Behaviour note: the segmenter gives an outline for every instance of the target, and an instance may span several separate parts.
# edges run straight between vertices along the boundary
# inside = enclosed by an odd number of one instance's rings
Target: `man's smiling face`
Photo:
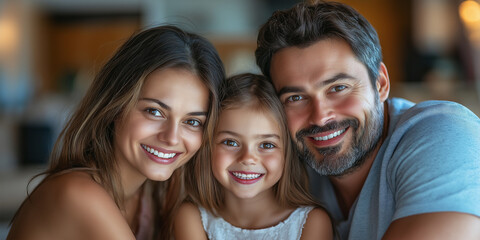
[[[284,105],[290,131],[295,140],[302,156],[320,175],[343,175],[361,164],[364,160],[375,148],[381,137],[383,126],[383,103],[388,95],[388,88],[383,88],[383,81],[388,81],[388,77],[380,74],[380,80],[373,87],[366,68],[355,56],[349,45],[345,41],[333,38],[319,41],[305,48],[289,47],[281,50],[273,55],[271,63],[270,74],[280,99]]]

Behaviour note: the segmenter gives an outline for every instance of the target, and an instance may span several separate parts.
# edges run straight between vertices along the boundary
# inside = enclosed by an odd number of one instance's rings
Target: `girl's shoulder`
[[[301,239],[303,240],[308,239],[334,239],[334,233],[333,224],[331,219],[328,213],[322,208],[317,207],[312,209],[309,213],[305,223],[303,227]]]
[[[14,237],[16,232],[23,232],[31,236],[18,237],[24,239],[55,239],[59,238],[68,239],[74,236],[79,239],[95,239],[95,236],[106,234],[105,237],[112,236],[107,233],[114,230],[111,223],[118,223],[119,227],[113,227],[120,230],[122,225],[129,228],[115,202],[108,192],[99,184],[95,181],[89,173],[78,171],[73,171],[66,173],[47,177],[31,194],[24,202],[21,208],[17,214],[12,225],[11,233]],[[24,230],[28,228],[29,232]]]
[[[184,239],[208,239],[203,228],[202,220],[200,211],[198,207],[194,204],[189,202],[184,202],[179,208],[176,215],[174,222],[174,229],[175,239],[179,240]]]

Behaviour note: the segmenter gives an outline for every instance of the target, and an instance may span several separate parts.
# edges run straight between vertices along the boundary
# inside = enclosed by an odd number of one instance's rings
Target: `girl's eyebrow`
[[[161,101],[157,99],[149,98],[141,98],[140,101],[148,101],[153,102],[157,104],[161,107],[167,110],[167,111],[171,111],[171,107]],[[193,116],[207,116],[207,112],[203,112],[202,111],[198,112],[192,112],[188,113],[188,115]]]
[[[260,139],[273,138],[280,139],[280,136],[277,134],[259,134],[254,136],[256,137],[254,138]],[[218,131],[217,135],[218,134],[229,134],[238,137],[242,136],[241,135],[235,132],[227,130],[222,130],[224,131]]]
[[[273,138],[280,139],[280,136],[276,134],[259,134],[261,135],[256,135],[256,138],[262,139],[269,138]]]

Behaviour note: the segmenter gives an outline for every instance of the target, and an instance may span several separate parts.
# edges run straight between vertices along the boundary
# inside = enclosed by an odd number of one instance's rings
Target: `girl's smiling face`
[[[155,70],[147,76],[136,105],[121,121],[117,121],[115,125],[115,141],[114,145],[115,155],[123,180],[142,179],[146,178],[158,181],[164,181],[170,178],[173,172],[192,158],[199,148],[202,141],[203,129],[207,116],[209,101],[209,92],[207,88],[197,76],[186,70],[175,68]]]
[[[255,109],[252,105],[246,105],[241,107],[223,110],[219,118],[214,138],[214,144],[212,158],[212,170],[215,177],[225,189],[226,194],[239,198],[252,198],[264,193],[272,191],[272,187],[278,182],[282,175],[285,162],[284,157],[284,148],[282,138],[281,131],[272,115],[263,111]]]

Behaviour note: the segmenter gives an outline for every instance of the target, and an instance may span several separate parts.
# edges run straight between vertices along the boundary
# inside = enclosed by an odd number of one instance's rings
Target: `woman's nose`
[[[166,143],[171,146],[178,144],[180,138],[179,135],[179,124],[174,121],[169,121],[166,125],[158,134],[159,140]]]

